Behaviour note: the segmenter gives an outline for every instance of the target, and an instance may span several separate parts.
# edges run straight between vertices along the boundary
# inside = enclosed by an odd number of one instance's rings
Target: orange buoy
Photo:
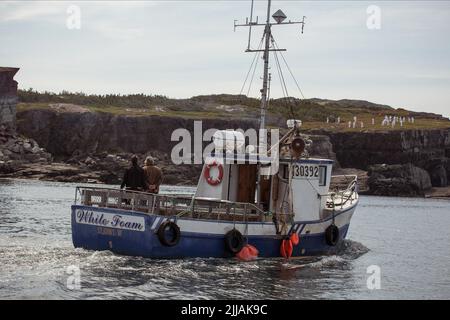
[[[297,233],[293,233],[290,237],[290,239],[292,242],[293,246],[294,246],[298,245],[300,240],[298,235]]]
[[[251,261],[256,259],[259,253],[257,249],[254,246],[247,244],[236,254],[236,256],[239,260],[246,261]]]
[[[252,246],[254,245],[247,244],[246,246],[248,247],[249,251],[250,254],[256,257],[259,255],[259,252],[256,247]]]
[[[292,255],[293,249],[293,245],[291,240],[289,239],[284,239],[281,244],[280,250],[281,254],[284,258],[289,259]]]
[[[287,256],[285,248],[285,241],[287,240],[282,240],[280,248],[280,253],[282,257],[287,258]]]

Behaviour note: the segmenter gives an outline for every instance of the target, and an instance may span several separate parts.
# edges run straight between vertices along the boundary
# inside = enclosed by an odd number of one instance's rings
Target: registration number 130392
[[[293,177],[302,178],[315,179],[319,179],[319,166],[315,165],[299,164],[297,164],[293,166]]]

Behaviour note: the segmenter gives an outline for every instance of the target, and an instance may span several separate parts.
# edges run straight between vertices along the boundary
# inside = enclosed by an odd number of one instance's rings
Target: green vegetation
[[[122,95],[111,94],[105,95],[89,95],[82,93],[73,93],[65,91],[58,94],[49,92],[38,92],[30,89],[28,90],[18,90],[19,102],[18,110],[58,108],[58,105],[71,105],[80,106],[92,112],[110,113],[116,115],[146,116],[155,115],[196,119],[217,118],[240,119],[253,119],[257,120],[259,116],[260,100],[242,95],[230,95],[226,94],[218,95],[197,96],[189,99],[171,99],[165,96],[140,94]],[[272,126],[279,124],[289,118],[302,119],[305,129],[323,129],[343,131],[419,129],[440,128],[450,128],[450,120],[436,114],[411,112],[402,108],[396,109],[391,107],[358,100],[343,100],[337,101],[317,99],[302,100],[294,98],[270,99],[268,111],[268,124]],[[407,123],[402,127],[398,124],[393,128],[380,125],[385,115],[408,117],[413,116],[416,120],[414,124]],[[357,128],[348,128],[348,122],[353,120],[353,116],[357,117]],[[364,129],[360,125],[360,121],[364,121]],[[338,126],[336,121],[339,117],[341,122]],[[372,118],[376,120],[372,126]],[[326,123],[327,117],[331,123]]]

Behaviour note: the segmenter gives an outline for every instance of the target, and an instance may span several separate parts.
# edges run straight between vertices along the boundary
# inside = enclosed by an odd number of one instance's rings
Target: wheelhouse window
[[[319,166],[319,186],[326,186],[327,182],[327,166]]]

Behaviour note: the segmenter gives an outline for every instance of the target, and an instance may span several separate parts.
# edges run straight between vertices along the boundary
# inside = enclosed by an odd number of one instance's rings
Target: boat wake
[[[367,247],[360,243],[355,241],[346,239],[339,244],[337,248],[337,253],[336,251],[337,256],[341,256],[346,259],[348,260],[352,260],[356,259],[370,251]]]
[[[335,251],[326,256],[308,257],[301,257],[292,259],[288,262],[282,264],[282,268],[292,270],[303,269],[307,268],[314,269],[326,269],[330,268],[351,269],[351,261],[357,259],[368,252],[370,250],[362,244],[358,242],[350,240],[345,240],[337,246]]]

